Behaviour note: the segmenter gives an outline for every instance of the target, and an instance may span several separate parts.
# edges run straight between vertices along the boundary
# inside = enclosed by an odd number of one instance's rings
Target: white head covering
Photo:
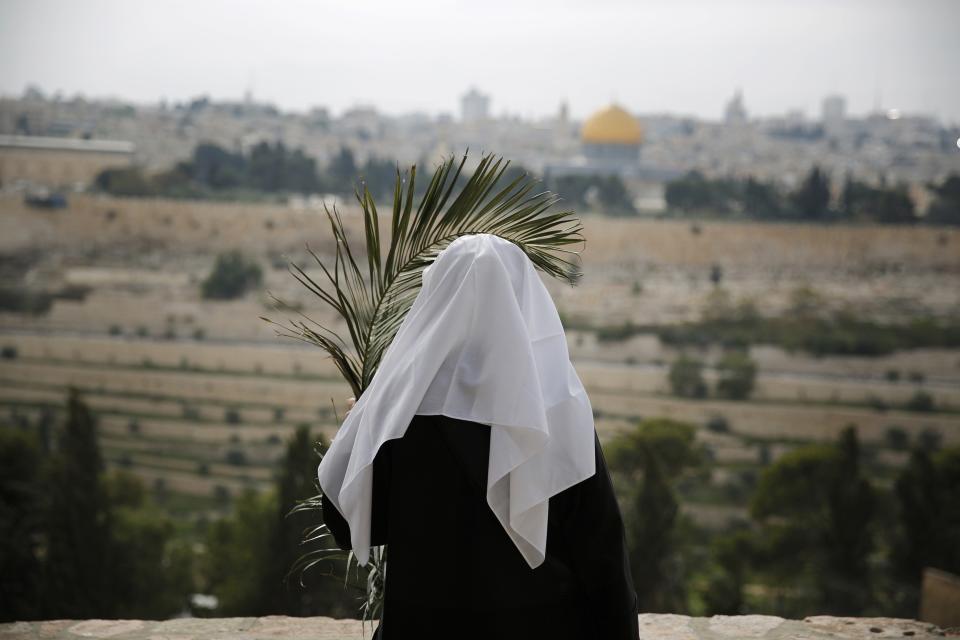
[[[451,242],[423,272],[422,287],[370,383],[348,415],[317,469],[322,490],[349,523],[354,554],[364,566],[369,558],[373,464],[377,451],[386,441],[404,436],[413,415],[444,415],[491,426],[487,489],[488,504],[531,568],[539,566],[545,559],[549,497],[595,474],[594,425],[591,404],[569,358],[564,331],[552,300],[527,255],[514,243],[489,233],[462,236]]]

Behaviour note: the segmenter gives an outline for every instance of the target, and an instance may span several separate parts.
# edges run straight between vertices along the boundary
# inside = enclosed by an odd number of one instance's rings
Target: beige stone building
[[[125,141],[9,135],[0,135],[0,186],[7,186],[19,181],[25,181],[33,185],[56,187],[86,186],[92,183],[98,174],[105,169],[129,166],[133,162],[134,144]]]

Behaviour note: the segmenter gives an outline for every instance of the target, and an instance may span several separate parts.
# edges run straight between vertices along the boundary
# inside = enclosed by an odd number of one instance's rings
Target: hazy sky
[[[273,1],[207,0],[0,0],[0,94],[17,95],[31,82],[48,92],[122,97],[138,102],[175,101],[206,94],[216,99],[238,99],[249,86],[256,97],[297,111],[322,104],[337,112],[357,104],[372,104],[391,114],[416,110],[457,113],[459,96],[473,84],[492,96],[492,112],[536,116],[555,112],[563,99],[578,118],[614,100],[637,112],[674,112],[717,118],[736,87],[742,88],[749,113],[769,115],[797,108],[816,116],[822,96],[835,91],[846,95],[850,112],[865,113],[879,97],[883,107],[933,114],[948,122],[960,122],[960,0],[646,0],[488,0],[433,2],[410,0]]]

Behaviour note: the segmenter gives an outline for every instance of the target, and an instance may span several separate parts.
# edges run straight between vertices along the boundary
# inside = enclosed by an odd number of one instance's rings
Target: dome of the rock
[[[632,115],[622,108],[616,105],[611,105],[590,116],[584,123],[581,130],[581,139],[584,144],[593,145],[617,144],[624,145],[638,145],[642,142],[643,130],[639,123]]]

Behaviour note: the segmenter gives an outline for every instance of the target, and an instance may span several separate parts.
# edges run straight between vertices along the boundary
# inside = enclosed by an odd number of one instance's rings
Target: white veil
[[[491,234],[470,234],[453,240],[423,272],[422,288],[383,357],[375,376],[346,418],[317,470],[322,490],[349,523],[353,550],[361,565],[369,562],[373,461],[384,442],[404,436],[413,415],[441,415],[491,425],[486,501],[531,568],[539,566],[545,558],[549,497],[595,474],[594,425],[590,402],[569,358],[565,335],[555,305],[527,255],[514,243]]]

